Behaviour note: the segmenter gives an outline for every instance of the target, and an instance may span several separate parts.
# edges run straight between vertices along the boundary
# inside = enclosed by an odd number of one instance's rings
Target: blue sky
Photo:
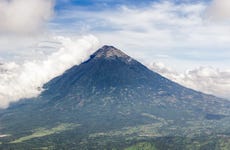
[[[101,6],[106,5],[112,7],[114,7],[116,5],[134,5],[147,4],[155,1],[157,0],[144,0],[140,1],[136,0],[115,0],[117,1],[113,0],[83,0],[85,1],[81,0],[58,0],[56,3],[56,7],[60,9],[71,6],[76,6],[91,7],[95,7],[95,6],[99,8],[100,6],[101,4]]]
[[[57,0],[56,5],[57,8],[61,8],[71,6],[82,6],[87,7],[98,6],[106,4],[108,6],[112,7],[116,5],[134,5],[138,6],[143,5],[147,5],[153,2],[160,2],[161,0],[128,0]],[[170,2],[179,3],[189,3],[206,2],[204,1],[208,2],[211,0],[173,0]]]

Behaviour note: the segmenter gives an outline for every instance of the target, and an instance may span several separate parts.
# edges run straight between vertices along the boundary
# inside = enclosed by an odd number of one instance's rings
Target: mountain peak
[[[113,58],[117,58],[115,57],[121,58],[130,59],[130,57],[120,50],[112,46],[105,45],[97,51],[91,56],[94,58],[108,58],[106,59]]]

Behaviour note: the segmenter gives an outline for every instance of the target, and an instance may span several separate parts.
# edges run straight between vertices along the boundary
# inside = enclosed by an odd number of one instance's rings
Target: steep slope
[[[180,111],[191,109],[194,113],[198,113],[199,116],[201,112],[211,112],[213,111],[223,113],[223,109],[220,110],[220,104],[225,101],[210,95],[207,95],[184,87],[163,77],[160,75],[150,70],[143,65],[112,46],[104,46],[92,55],[89,60],[78,66],[76,66],[67,71],[61,76],[54,79],[45,85],[44,88],[46,89],[41,96],[45,99],[52,99],[52,103],[57,103],[58,100],[61,104],[64,101],[72,106],[76,106],[78,108],[97,103],[101,105],[116,107],[120,105],[134,107],[137,111],[136,107],[139,105],[147,105],[148,107],[152,104],[155,106],[169,107],[173,109],[180,109]],[[66,105],[60,105],[63,109]],[[165,118],[170,116],[166,113]],[[172,116],[176,118],[181,116]],[[152,107],[148,108],[152,111]],[[163,113],[158,115],[164,115]]]
[[[72,67],[62,75],[53,79],[44,86],[45,89],[39,97],[14,104],[9,108],[0,113],[0,120],[1,126],[0,133],[8,134],[12,135],[6,140],[11,141],[25,135],[34,133],[34,130],[42,127],[50,129],[62,124],[71,124],[79,125],[77,129],[72,131],[71,137],[80,140],[97,133],[112,134],[110,131],[118,130],[124,128],[135,128],[135,135],[148,134],[153,135],[157,134],[161,136],[174,134],[183,135],[190,128],[199,123],[199,131],[206,132],[213,132],[213,128],[217,128],[215,132],[225,130],[221,125],[229,121],[230,102],[222,99],[186,88],[161,76],[157,73],[153,72],[137,61],[133,59],[114,47],[110,46],[104,46],[92,55],[89,60],[77,66]],[[206,123],[211,125],[207,128]]]

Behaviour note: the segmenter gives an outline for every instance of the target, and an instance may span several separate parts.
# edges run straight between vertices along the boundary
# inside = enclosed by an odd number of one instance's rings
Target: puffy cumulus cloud
[[[54,1],[52,0],[0,0],[0,33],[29,33],[37,32],[43,24],[45,22],[49,20],[53,14],[54,5]]]
[[[149,68],[178,83],[187,87],[200,91],[210,94],[211,94],[230,99],[230,70],[221,70],[211,67],[201,67],[190,70],[188,70],[183,73],[179,73],[161,63],[157,62],[158,63],[150,63]]]
[[[208,18],[209,16],[209,19],[214,20],[218,20],[222,21],[226,20],[230,20],[230,1],[228,0],[213,0],[213,1],[207,9],[207,13],[206,14]]]
[[[36,96],[41,92],[43,84],[47,82],[51,79],[63,73],[67,69],[74,65],[79,64],[88,58],[91,53],[98,47],[98,40],[93,36],[86,36],[77,40],[64,37],[56,37],[55,41],[61,44],[58,50],[50,55],[44,60],[26,62],[20,65],[13,62],[6,63],[0,65],[0,107],[5,108],[12,102],[17,101],[22,98],[28,98]]]
[[[163,75],[163,76],[168,77],[171,79],[175,80],[178,76],[178,73],[169,67],[167,67],[164,63],[160,62],[153,62],[148,65],[147,66],[152,70]]]

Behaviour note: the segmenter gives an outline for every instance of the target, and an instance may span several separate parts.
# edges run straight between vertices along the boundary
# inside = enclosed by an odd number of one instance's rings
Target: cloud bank
[[[199,67],[194,69],[188,70],[183,73],[179,73],[159,62],[154,62],[156,63],[151,63],[149,66],[150,69],[159,73],[168,78],[189,88],[190,88],[210,94],[211,94],[225,98],[230,99],[230,95],[229,91],[230,87],[230,70],[221,70],[211,67]]]
[[[98,47],[98,40],[93,36],[86,36],[82,38],[77,40],[76,40],[65,37],[56,37],[55,41],[61,44],[61,45],[57,51],[48,56],[45,60],[41,60],[26,62],[20,65],[13,62],[6,63],[0,65],[0,107],[4,108],[8,107],[11,102],[15,102],[22,98],[28,98],[33,97],[39,95],[42,89],[43,84],[47,82],[51,79],[61,74],[66,70],[74,65],[79,64],[88,58],[91,53]]]
[[[54,1],[52,0],[0,0],[0,33],[14,33],[25,34],[37,32],[43,25],[43,24],[51,18],[54,12]]]

